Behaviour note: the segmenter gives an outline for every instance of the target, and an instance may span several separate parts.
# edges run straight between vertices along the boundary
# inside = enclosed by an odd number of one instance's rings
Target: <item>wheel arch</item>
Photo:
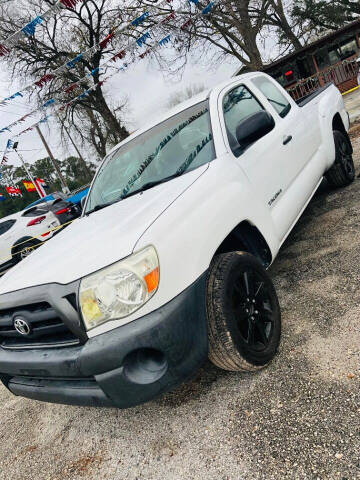
[[[19,245],[23,244],[29,241],[34,241],[40,244],[42,243],[41,240],[35,239],[33,237],[29,236],[24,236],[20,238],[12,245],[11,250],[12,255],[16,253],[17,253],[17,247],[19,247]]]
[[[349,135],[344,125],[343,121],[339,112],[337,112],[334,116],[332,122],[332,127],[333,131],[335,130],[339,131],[344,134],[344,135],[347,139],[348,142],[351,149],[351,153],[353,153],[353,149]]]
[[[259,229],[248,221],[244,220],[237,225],[226,237],[219,246],[216,251],[214,257],[216,255],[233,251],[245,251],[257,257],[262,262],[265,267],[268,267],[272,262],[272,252],[267,242]]]

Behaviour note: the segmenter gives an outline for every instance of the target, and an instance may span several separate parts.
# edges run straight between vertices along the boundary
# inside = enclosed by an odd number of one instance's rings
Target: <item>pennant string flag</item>
[[[59,111],[63,111],[76,102],[85,98],[94,90],[99,86],[103,85],[107,80],[117,73],[125,71],[130,63],[124,63],[121,67],[115,70],[115,72],[95,84],[68,102],[58,107],[52,115],[47,115],[38,122],[22,131],[13,138],[17,138],[25,133],[32,131],[38,125],[46,122]],[[127,51],[132,51],[134,46],[137,48],[142,47],[151,36],[149,31],[134,41],[129,43],[126,50],[122,50],[118,53],[109,59],[107,63],[111,61],[115,61],[119,59],[123,59],[126,55]],[[148,47],[146,51],[138,55],[138,58],[143,59],[157,48],[165,46],[171,42],[171,35],[167,35],[159,40],[153,46]],[[207,4],[209,5],[192,16],[194,18],[201,15],[207,15],[213,7],[219,0]],[[85,77],[77,82],[71,85],[64,91],[68,93],[72,91],[81,84],[88,75],[93,75],[94,71],[98,71],[102,69],[95,69]],[[7,131],[15,124],[21,123],[27,118],[36,113],[39,109],[37,109],[23,117],[13,124],[0,130],[0,133]],[[45,102],[40,109],[45,109],[58,103],[61,99],[53,98]],[[7,157],[8,151],[13,147],[13,141],[9,140],[3,156],[2,164],[7,161]],[[191,18],[179,27],[173,27],[180,32],[184,31],[185,27],[191,23]],[[167,18],[169,20],[175,18],[177,10],[173,10]],[[165,20],[161,20],[159,23],[155,24],[151,29],[155,31]]]
[[[36,30],[36,27],[44,22],[57,15],[62,9],[67,8],[74,8],[78,2],[83,0],[58,0],[55,4],[50,7],[47,11],[42,14],[37,16],[26,25],[20,30],[12,35],[3,42],[0,46],[0,56],[5,56],[9,54],[11,50],[11,48],[17,44],[21,38],[25,37],[30,37],[34,35]]]
[[[105,48],[114,37],[119,35],[132,26],[137,27],[143,23],[149,16],[151,12],[147,11],[140,16],[133,20],[121,25],[116,26],[108,35],[97,44],[82,52],[50,73],[45,75],[38,80],[25,87],[20,91],[12,95],[1,100],[0,105],[5,105],[10,101],[14,99],[18,96],[23,96],[24,93],[31,91],[34,87],[43,88],[44,85],[65,72],[74,68],[83,59],[91,57],[97,51]],[[61,6],[57,9],[65,7],[73,8],[77,2],[84,0],[59,0],[56,5],[60,4]],[[158,9],[161,5],[172,3],[172,0],[160,0],[160,2],[151,6],[151,9]],[[5,53],[9,51],[6,41],[4,45],[0,45],[0,56],[2,56],[2,49],[4,49]],[[40,16],[44,20],[47,16],[48,12]],[[34,23],[36,19],[29,23]],[[50,9],[49,12],[51,11],[54,9]]]
[[[11,129],[24,121],[28,117],[32,116],[39,110],[45,109],[58,103],[63,101],[62,95],[71,93],[77,88],[84,84],[89,77],[94,77],[95,73],[99,72],[105,68],[105,66],[112,62],[125,58],[127,52],[131,52],[136,46],[140,47],[145,44],[147,40],[151,38],[150,31],[146,32],[137,39],[131,42],[123,49],[105,62],[104,62],[102,67],[94,69],[76,82],[72,84],[61,92],[59,96],[47,100],[40,108],[36,108],[25,116],[13,122],[9,125],[1,129],[0,128],[0,133],[11,132]],[[154,31],[166,22],[168,23],[170,20],[175,19],[176,11],[172,11],[167,17],[154,24],[150,29]],[[53,77],[50,73],[42,77],[37,83],[43,84],[49,82]],[[69,63],[76,63],[81,60],[82,55],[80,54]],[[11,97],[23,96],[19,91]],[[170,40],[165,38],[163,41],[162,46]],[[140,58],[144,58],[148,52],[140,55]],[[100,82],[96,85],[100,86]],[[9,99],[4,99],[5,101]]]
[[[46,122],[58,112],[63,111],[69,107],[76,102],[82,99],[91,94],[91,93],[98,85],[106,82],[106,81],[117,73],[126,71],[130,63],[126,63],[120,67],[116,69],[116,71],[101,81],[95,84],[90,88],[86,90],[79,95],[68,102],[66,104],[59,107],[55,110],[53,114],[48,115],[44,117],[40,120],[26,129],[16,135],[13,139],[17,138],[28,132],[33,131],[35,127]],[[148,54],[159,47],[164,45],[164,39],[158,41],[144,53]],[[10,145],[8,141],[9,148],[5,150],[2,162],[3,163],[7,161],[7,157],[8,151],[12,148],[13,144],[13,140],[10,140]],[[169,36],[166,37],[167,41],[165,43],[169,43]],[[140,54],[138,58],[144,58]]]

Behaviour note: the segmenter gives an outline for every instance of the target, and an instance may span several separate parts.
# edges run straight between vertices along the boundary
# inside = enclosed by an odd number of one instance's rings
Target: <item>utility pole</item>
[[[64,122],[58,114],[58,118],[68,136],[78,155],[78,156],[82,163],[84,170],[85,171],[89,181],[91,181],[92,177],[93,176],[82,155],[80,151],[72,137],[69,131]]]
[[[37,184],[34,179],[30,172],[30,171],[27,167],[23,157],[22,156],[17,149],[18,143],[17,141],[14,145],[13,149],[17,154],[22,163],[25,170],[31,181],[35,187],[38,194],[40,198],[43,198],[38,188]]]
[[[62,189],[64,193],[68,194],[70,191],[62,175],[58,165],[46,141],[39,127],[40,126],[36,126],[36,129],[41,139],[43,144],[46,149],[50,159],[56,171],[62,185]]]

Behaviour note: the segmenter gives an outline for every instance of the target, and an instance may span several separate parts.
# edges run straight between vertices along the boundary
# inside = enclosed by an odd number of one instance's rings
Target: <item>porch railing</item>
[[[337,86],[345,82],[356,78],[359,70],[355,57],[354,59],[342,61],[344,62],[307,78],[299,81],[295,86],[288,89],[288,91],[293,98],[297,100],[313,92],[317,89],[329,83],[333,83]]]

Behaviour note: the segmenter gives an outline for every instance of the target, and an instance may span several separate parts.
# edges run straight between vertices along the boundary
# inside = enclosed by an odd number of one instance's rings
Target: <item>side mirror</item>
[[[275,122],[272,116],[268,112],[264,111],[261,111],[254,114],[248,116],[242,120],[239,124],[236,129],[236,138],[241,148],[243,149],[247,147],[256,141],[268,134],[275,126]]]
[[[83,196],[85,197],[82,197],[80,202],[81,206],[81,210],[83,210],[85,205],[87,196]]]

